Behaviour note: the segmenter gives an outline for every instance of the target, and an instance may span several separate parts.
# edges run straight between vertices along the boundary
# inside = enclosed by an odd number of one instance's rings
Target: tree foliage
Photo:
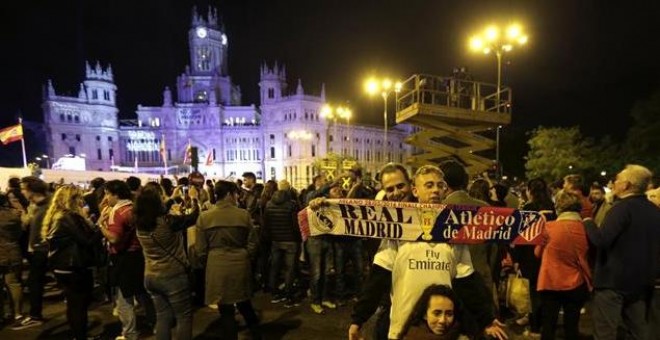
[[[546,128],[540,127],[529,133],[530,137],[528,143],[530,149],[527,155],[525,165],[527,178],[534,178],[539,177],[549,182],[555,181],[570,173],[582,173],[588,170],[597,168],[594,155],[595,149],[593,141],[591,139],[583,137],[578,127],[563,128],[557,127]]]
[[[634,163],[646,166],[654,172],[656,176],[660,174],[660,152],[657,151],[660,144],[660,90],[654,93],[647,99],[638,101],[634,106],[630,114],[633,120],[633,124],[628,131],[626,140],[621,151],[621,159],[628,163]]]

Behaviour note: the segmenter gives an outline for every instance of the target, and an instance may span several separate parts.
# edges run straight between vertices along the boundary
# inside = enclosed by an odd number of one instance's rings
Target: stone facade
[[[155,107],[138,105],[136,112],[137,120],[118,121],[115,99],[116,90],[111,67],[104,68],[97,62],[95,69],[87,65],[86,79],[81,85],[78,97],[61,96],[56,94],[51,81],[46,86],[43,107],[50,157],[56,159],[68,154],[78,155],[84,152],[89,170],[109,170],[118,166],[133,167],[136,162],[142,172],[164,172],[163,156],[167,157],[169,173],[188,168],[183,162],[188,144],[198,147],[201,172],[213,178],[240,177],[243,172],[252,171],[263,179],[288,179],[296,188],[307,185],[315,174],[314,161],[331,152],[353,157],[364,166],[366,172],[375,173],[379,166],[389,161],[401,162],[409,155],[411,149],[402,142],[410,131],[407,127],[399,127],[389,130],[388,146],[384,148],[382,127],[353,125],[340,121],[328,121],[321,116],[321,109],[326,102],[324,85],[317,96],[305,93],[300,78],[294,91],[289,91],[285,66],[276,63],[272,66],[264,64],[260,66],[260,105],[241,106],[241,89],[232,83],[227,66],[228,39],[218,21],[216,11],[211,9],[205,19],[194,11],[189,36],[191,65],[176,80],[176,101],[170,88],[163,90],[163,105]],[[160,152],[163,143],[165,152]]]

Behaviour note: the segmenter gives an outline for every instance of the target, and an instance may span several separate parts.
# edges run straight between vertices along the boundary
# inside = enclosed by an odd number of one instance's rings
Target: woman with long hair
[[[42,239],[46,241],[49,249],[48,256],[49,265],[63,290],[66,301],[66,316],[74,338],[79,340],[87,338],[88,307],[92,298],[93,284],[92,269],[95,265],[94,258],[93,244],[100,241],[101,235],[86,217],[83,208],[83,193],[81,189],[73,185],[65,185],[56,190],[50,205],[44,217],[41,233]]]
[[[190,269],[189,261],[185,251],[183,231],[194,224],[199,214],[198,191],[194,186],[190,187],[189,195],[191,199],[193,209],[191,213],[186,215],[176,215],[168,213],[166,206],[167,197],[163,188],[155,182],[150,182],[144,186],[136,198],[133,217],[137,230],[137,237],[141,244],[145,259],[145,287],[152,297],[156,311],[156,340],[168,340],[173,338],[183,340],[192,338],[192,319],[191,284],[189,279]],[[175,323],[176,327],[173,335],[171,329]]]
[[[531,313],[516,320],[516,323],[521,326],[529,325],[529,329],[526,334],[531,337],[540,337],[541,321],[541,305],[540,296],[537,290],[537,282],[541,260],[534,255],[534,246],[522,246],[517,246],[512,249],[512,255],[516,269],[520,271],[521,275],[529,280],[531,308]],[[526,185],[526,190],[527,202],[523,205],[522,210],[533,211],[537,211],[543,214],[546,220],[549,221],[556,219],[554,204],[550,196],[550,191],[545,181],[540,178],[535,178],[528,181]]]
[[[449,340],[473,338],[475,333],[468,330],[463,323],[463,312],[458,297],[449,286],[445,285],[433,284],[425,289],[415,305],[411,314],[404,327],[404,339],[409,340],[440,339],[445,339]]]

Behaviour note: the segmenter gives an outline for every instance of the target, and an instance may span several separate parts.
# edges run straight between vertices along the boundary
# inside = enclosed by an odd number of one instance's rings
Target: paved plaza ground
[[[316,315],[311,312],[308,301],[303,301],[300,306],[289,309],[285,309],[281,304],[270,304],[270,295],[259,293],[255,296],[254,303],[263,322],[264,339],[272,340],[287,339],[346,339],[347,329],[349,323],[352,304],[333,310],[328,310],[325,315]],[[52,284],[47,287],[47,293],[44,312],[47,321],[43,326],[19,331],[14,331],[7,328],[0,330],[0,339],[69,339],[68,328],[65,317],[65,304],[58,290]],[[104,304],[95,303],[90,309],[89,315],[90,321],[90,335],[103,334],[105,339],[112,339],[120,333],[120,324],[118,318],[112,315],[112,305],[108,303]],[[207,307],[203,307],[196,310],[194,316],[194,339],[222,339],[218,321],[218,311]],[[514,324],[513,319],[509,319],[507,323],[511,339],[526,339],[523,335],[524,329]],[[588,313],[581,318],[581,329],[585,339],[589,339],[591,331],[590,320]],[[371,339],[370,335],[373,319],[365,327],[366,338]],[[243,327],[239,339],[250,339],[248,332]],[[154,335],[146,335],[140,339],[154,339]],[[561,339],[561,326],[558,330]]]

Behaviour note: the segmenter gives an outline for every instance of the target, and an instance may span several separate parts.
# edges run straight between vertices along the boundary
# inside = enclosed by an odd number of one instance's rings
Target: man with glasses
[[[425,288],[432,284],[444,284],[463,288],[459,291],[465,293],[461,297],[468,309],[477,319],[480,329],[484,329],[488,335],[505,340],[506,335],[492,313],[490,298],[483,287],[483,283],[473,269],[468,248],[463,245],[453,245],[446,243],[413,242],[390,240],[382,240],[379,250],[375,257],[371,275],[366,283],[361,297],[354,308],[351,325],[348,334],[349,340],[361,339],[360,328],[375,312],[380,300],[390,292],[391,304],[389,330],[385,335],[378,331],[384,324],[379,320],[375,333],[375,339],[399,339],[403,337],[404,325],[415,304]],[[431,165],[422,166],[415,174],[412,187],[405,168],[399,164],[388,164],[381,171],[381,181],[386,200],[399,201],[411,201],[415,198],[421,203],[441,203],[447,188],[443,173],[438,167]],[[410,265],[425,261],[442,262],[439,270]]]

